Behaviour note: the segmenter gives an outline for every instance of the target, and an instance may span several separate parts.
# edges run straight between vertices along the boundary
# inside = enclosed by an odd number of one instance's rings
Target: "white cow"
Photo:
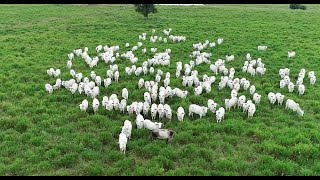
[[[120,151],[125,154],[126,148],[126,146],[128,139],[126,135],[127,134],[121,133],[120,132],[118,144],[119,144]]]
[[[189,116],[192,116],[193,118],[193,114],[198,114],[200,117],[200,119],[204,116],[206,115],[207,111],[208,108],[204,106],[200,106],[195,104],[191,104],[190,106],[189,104]]]
[[[290,109],[302,116],[304,115],[304,111],[300,108],[299,104],[290,99],[289,98],[286,102],[286,106],[285,107],[286,109]]]
[[[122,133],[124,133],[125,134],[127,138],[131,139],[132,124],[131,121],[127,120],[126,121],[125,119],[124,124],[122,128]]]
[[[138,129],[142,129],[144,124],[143,125],[144,117],[140,114],[139,113],[136,117],[136,124]]]
[[[180,106],[177,110],[177,117],[179,121],[183,121],[184,115],[185,115],[185,111],[184,111],[183,107]]]

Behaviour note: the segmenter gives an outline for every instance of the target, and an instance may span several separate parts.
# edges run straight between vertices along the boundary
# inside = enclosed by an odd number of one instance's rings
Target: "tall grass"
[[[320,12],[317,5],[308,5],[308,11],[290,11],[287,5],[218,5],[190,7],[181,7],[159,6],[157,14],[152,14],[148,20],[135,12],[132,6],[25,5],[1,5],[0,32],[0,55],[1,59],[0,78],[0,175],[316,175],[320,175],[319,131],[319,106],[320,92],[318,83],[314,86],[308,85],[309,81],[305,79],[306,89],[305,95],[299,97],[297,91],[292,94],[278,87],[278,69],[286,67],[291,68],[292,81],[301,68],[320,74],[318,60],[320,49],[320,43],[317,39],[319,34]],[[199,97],[193,95],[191,88],[186,88],[190,93],[187,99],[172,98],[166,99],[174,111],[173,121],[164,123],[166,128],[173,128],[177,133],[172,142],[167,145],[164,140],[150,141],[146,130],[133,129],[132,139],[128,141],[126,156],[120,153],[117,141],[124,120],[128,119],[134,122],[135,117],[101,109],[94,116],[91,108],[88,113],[80,112],[78,106],[85,97],[78,94],[74,96],[64,89],[56,91],[50,96],[44,89],[44,83],[54,84],[55,80],[45,73],[50,67],[62,69],[62,79],[70,78],[69,71],[66,66],[67,56],[73,49],[89,47],[89,51],[94,53],[96,45],[120,45],[120,52],[126,52],[124,45],[127,41],[132,45],[138,41],[138,35],[146,31],[149,37],[153,28],[157,30],[155,34],[162,35],[162,30],[171,27],[172,34],[187,36],[186,43],[158,43],[152,44],[148,41],[143,42],[148,51],[145,55],[138,50],[136,54],[139,58],[138,65],[151,56],[150,47],[157,47],[159,52],[171,47],[172,51],[171,60],[172,64],[169,68],[159,67],[165,72],[171,72],[171,86],[182,88],[181,79],[174,79],[176,61],[188,62],[193,43],[202,42],[207,39],[214,42],[219,36],[224,38],[223,44],[207,51],[212,53],[212,61],[234,53],[236,60],[225,65],[229,68],[233,67],[237,70],[235,77],[245,77],[255,84],[258,93],[262,95],[262,99],[253,118],[249,119],[238,109],[227,112],[225,122],[217,124],[211,111],[203,119],[185,117],[185,122],[178,122],[174,113],[180,105],[187,111],[190,103],[205,105],[210,97],[223,106],[224,99],[230,96],[230,90],[219,91],[215,82],[211,93]],[[124,67],[129,65],[128,61],[117,60],[120,70],[120,80],[118,84],[114,83],[108,88],[101,88],[100,101],[103,95],[120,94],[122,88],[127,87],[129,91],[129,103],[142,100],[144,90],[137,89],[138,77],[124,75]],[[266,98],[269,91],[280,92],[299,103],[306,114],[302,117],[279,106],[271,106]],[[261,57],[267,68],[266,75],[252,78],[240,71],[245,55],[248,51],[254,57]],[[79,58],[74,61],[74,69],[88,77],[91,70]],[[99,66],[92,69],[101,76],[105,78],[107,66],[100,61]],[[195,67],[199,72],[201,78],[203,74],[213,75],[207,64]],[[256,51],[257,46],[262,44],[268,45],[268,50],[264,52]],[[296,51],[297,55],[294,59],[287,59],[287,51]],[[149,81],[154,78],[151,74],[145,77]],[[244,94],[248,97],[248,92],[241,91],[239,95]]]

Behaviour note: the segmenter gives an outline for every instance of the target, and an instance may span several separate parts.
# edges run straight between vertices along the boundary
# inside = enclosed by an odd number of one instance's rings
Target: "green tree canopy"
[[[135,8],[135,10],[139,13],[143,14],[144,16],[144,17],[148,18],[148,15],[151,13],[157,13],[157,9],[155,8],[154,4],[134,4]]]

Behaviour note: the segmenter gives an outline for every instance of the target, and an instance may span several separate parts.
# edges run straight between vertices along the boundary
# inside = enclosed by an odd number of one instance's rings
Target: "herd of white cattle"
[[[159,66],[169,67],[171,63],[170,59],[172,54],[171,49],[167,49],[163,52],[157,52],[158,49],[154,47],[150,48],[153,57],[144,61],[141,66],[135,66],[139,59],[133,54],[141,47],[141,52],[145,53],[148,51],[146,47],[142,49],[143,43],[147,38],[147,33],[142,33],[139,37],[139,42],[130,49],[130,43],[125,43],[126,52],[120,54],[118,45],[109,47],[100,45],[96,47],[97,56],[89,56],[89,52],[87,46],[83,49],[76,49],[68,55],[67,66],[70,70],[71,79],[67,80],[60,80],[61,73],[60,69],[51,68],[46,71],[49,76],[57,78],[55,85],[45,84],[45,90],[51,94],[62,87],[68,90],[73,94],[77,93],[84,94],[92,99],[92,109],[96,114],[100,106],[100,102],[97,97],[101,97],[100,88],[107,88],[113,83],[118,83],[120,76],[119,69],[116,62],[120,60],[127,60],[133,65],[125,67],[124,71],[127,76],[141,76],[149,74],[154,74],[154,81],[146,81],[141,77],[137,83],[137,87],[140,89],[144,88],[143,101],[128,103],[130,94],[127,88],[123,88],[121,92],[121,98],[116,93],[109,96],[103,96],[101,106],[108,111],[114,110],[136,115],[136,124],[138,129],[147,129],[153,131],[158,131],[164,123],[152,121],[158,118],[172,120],[173,112],[169,104],[165,104],[166,99],[176,96],[180,98],[186,98],[190,92],[176,87],[170,87],[170,82],[171,74],[168,72],[164,73]],[[235,77],[236,70],[232,67],[228,69],[225,65],[228,62],[236,60],[234,55],[226,55],[225,60],[219,59],[212,63],[210,58],[213,54],[203,51],[209,48],[214,48],[224,42],[223,38],[218,38],[217,42],[209,42],[209,40],[193,44],[194,51],[189,55],[191,59],[188,63],[176,62],[176,70],[175,77],[182,80],[182,85],[186,87],[193,87],[193,94],[199,96],[204,93],[210,93],[213,84],[220,74],[220,80],[218,84],[218,89],[221,90],[228,87],[231,91],[230,98],[224,100],[224,107],[219,105],[211,99],[208,100],[206,105],[193,104],[189,104],[188,115],[192,117],[196,114],[201,118],[207,115],[208,109],[214,114],[217,122],[220,123],[224,118],[226,111],[236,108],[242,109],[247,114],[248,118],[253,117],[256,111],[256,107],[260,102],[262,96],[256,92],[256,87],[245,78],[240,79]],[[290,68],[279,69],[280,83],[280,88],[288,88],[288,92],[292,93],[297,86],[298,95],[303,95],[305,91],[304,81],[306,70],[302,68],[295,83],[290,80]],[[110,66],[106,70],[106,78],[103,78],[91,70],[90,77],[84,77],[81,72],[76,73],[73,67],[76,57],[80,58],[91,68],[97,66],[99,61],[103,61]],[[248,73],[252,76],[263,76],[266,72],[266,67],[261,58],[253,59],[248,52],[244,59],[244,63],[242,69],[242,73]],[[150,43],[167,43],[168,39],[174,43],[184,42],[187,37],[171,35],[171,28],[163,30],[163,37],[155,35],[156,29],[151,30]],[[131,136],[132,124],[130,120],[125,120],[119,138],[119,145],[121,152],[125,153],[127,141]],[[268,97],[271,104],[275,104],[282,105],[285,98],[281,93],[273,92],[269,92]],[[299,104],[288,98],[284,107],[296,111],[299,115],[303,115],[304,111],[300,108]],[[203,64],[207,64],[213,75],[202,74],[202,80],[198,76],[198,71],[193,68]],[[176,114],[178,121],[183,121],[185,113],[184,108],[180,106],[177,110]],[[314,71],[309,71],[308,76],[310,85],[314,85],[316,81],[316,77]],[[84,99],[79,106],[81,111],[87,111],[89,104],[88,100]],[[252,99],[242,95],[238,97],[238,93],[241,88],[246,91],[249,91]],[[160,139],[170,139],[168,133],[158,133]],[[266,51],[268,46],[258,46],[258,51]],[[288,58],[294,58],[296,54],[295,52],[288,52]],[[144,119],[150,114],[152,120]],[[164,86],[159,86],[162,80]]]

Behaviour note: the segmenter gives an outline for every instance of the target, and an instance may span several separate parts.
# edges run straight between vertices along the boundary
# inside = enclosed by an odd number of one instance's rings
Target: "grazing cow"
[[[167,140],[167,143],[173,139],[173,137],[174,131],[169,129],[155,129],[151,131],[151,136],[152,140],[155,138],[159,139],[163,139]]]

